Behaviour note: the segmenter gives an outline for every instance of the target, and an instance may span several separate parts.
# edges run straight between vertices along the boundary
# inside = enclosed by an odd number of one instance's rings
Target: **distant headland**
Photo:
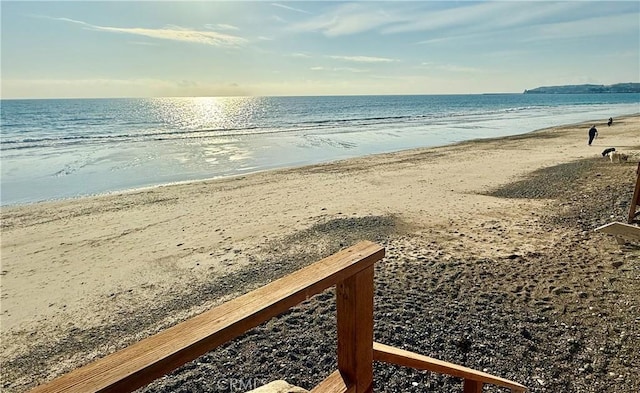
[[[574,94],[597,93],[640,93],[640,83],[617,83],[619,84],[607,85],[598,85],[590,84],[576,85],[550,86],[540,87],[529,90],[525,90],[523,94]]]

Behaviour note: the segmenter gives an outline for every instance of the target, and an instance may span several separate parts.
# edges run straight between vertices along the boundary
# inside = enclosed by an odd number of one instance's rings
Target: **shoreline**
[[[375,153],[329,161],[306,164],[289,166],[272,166],[244,173],[199,179],[177,181],[165,183],[104,192],[100,193],[91,194],[49,199],[40,201],[6,204],[8,205],[0,205],[0,209],[8,209],[32,206],[40,204],[59,203],[79,201],[86,199],[106,197],[114,197],[153,190],[160,188],[203,183],[222,181],[274,171],[302,169],[306,167],[311,167],[344,162],[356,159],[365,159],[369,157],[382,156],[392,154],[397,154],[434,149],[460,146],[469,143],[475,143],[485,141],[489,142],[518,137],[538,133],[542,133],[558,127],[570,127],[587,126],[587,124],[595,124],[599,127],[606,125],[606,119],[598,120],[590,120],[564,124],[529,131],[512,135],[470,139],[446,144],[398,150],[389,152]],[[640,117],[640,112],[618,115],[618,119],[624,119],[636,117]]]
[[[507,281],[515,263],[523,269],[533,269],[533,275],[511,280],[523,284],[521,289],[495,287],[500,296],[528,298],[533,304],[518,305],[536,313],[535,301],[555,312],[558,306],[547,293],[573,284],[527,284],[531,277],[540,279],[556,269],[568,281],[575,272],[569,266],[559,270],[555,260],[542,258],[556,247],[570,245],[581,261],[580,268],[597,278],[601,272],[589,263],[603,257],[606,274],[612,274],[610,263],[632,264],[606,237],[583,233],[612,212],[581,220],[583,226],[574,240],[574,230],[545,221],[548,209],[562,211],[569,202],[550,209],[555,197],[550,192],[541,198],[527,195],[528,185],[519,199],[492,195],[495,190],[527,178],[538,171],[580,162],[564,181],[582,181],[592,168],[619,182],[630,176],[640,158],[639,115],[620,118],[612,127],[603,129],[594,146],[586,146],[589,122],[560,126],[507,137],[466,141],[451,145],[379,154],[315,165],[266,171],[237,177],[186,183],[112,195],[51,202],[2,209],[2,360],[14,376],[5,383],[8,391],[20,391],[171,325],[238,294],[243,293],[351,244],[361,237],[380,242],[389,248],[389,257],[376,268],[382,281],[376,284],[400,297],[415,293],[425,279],[446,293],[458,284],[456,269],[478,273],[482,268]],[[631,155],[629,163],[608,165],[599,153],[610,144]],[[571,306],[577,293],[571,289],[559,306]],[[384,313],[393,313],[400,303],[392,298]],[[393,272],[402,271],[408,283],[398,282]],[[602,250],[594,249],[589,237],[599,239]],[[433,272],[437,265],[447,274],[430,277]],[[557,191],[565,183],[542,186]],[[601,177],[593,186],[606,186]],[[552,270],[534,270],[540,265]],[[492,263],[474,260],[479,256]],[[99,344],[90,337],[101,337]],[[585,205],[595,201],[578,201]]]

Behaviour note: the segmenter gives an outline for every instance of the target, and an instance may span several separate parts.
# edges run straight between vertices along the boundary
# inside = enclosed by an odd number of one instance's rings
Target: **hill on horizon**
[[[634,83],[631,82],[627,83],[620,83],[609,85],[600,85],[590,84],[574,85],[552,86],[539,87],[529,90],[525,90],[523,94],[574,94],[597,93],[640,93],[640,83]]]

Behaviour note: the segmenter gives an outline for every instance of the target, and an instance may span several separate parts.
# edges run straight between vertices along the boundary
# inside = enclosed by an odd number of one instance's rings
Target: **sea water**
[[[609,118],[640,112],[640,94],[492,94],[484,95],[356,96],[183,98],[4,100],[0,102],[1,119],[0,158],[1,174],[0,201],[3,206],[91,195],[185,181],[231,176],[275,168],[291,167],[419,147],[434,147],[467,140],[520,134],[555,125],[589,121],[601,124]],[[586,138],[586,131],[575,138]]]

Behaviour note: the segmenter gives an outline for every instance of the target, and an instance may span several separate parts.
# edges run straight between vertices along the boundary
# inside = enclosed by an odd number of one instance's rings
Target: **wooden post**
[[[338,369],[347,383],[355,388],[354,393],[369,393],[373,391],[373,322],[374,268],[373,264],[360,272],[338,283],[336,292],[338,351]]]
[[[465,379],[464,382],[463,392],[466,393],[481,393],[483,388],[483,383],[479,381],[469,379]]]
[[[628,220],[628,223],[631,224],[635,222],[637,213],[636,212],[637,206],[640,205],[640,163],[639,161],[637,171],[637,178],[635,187],[634,194],[631,201]]]

